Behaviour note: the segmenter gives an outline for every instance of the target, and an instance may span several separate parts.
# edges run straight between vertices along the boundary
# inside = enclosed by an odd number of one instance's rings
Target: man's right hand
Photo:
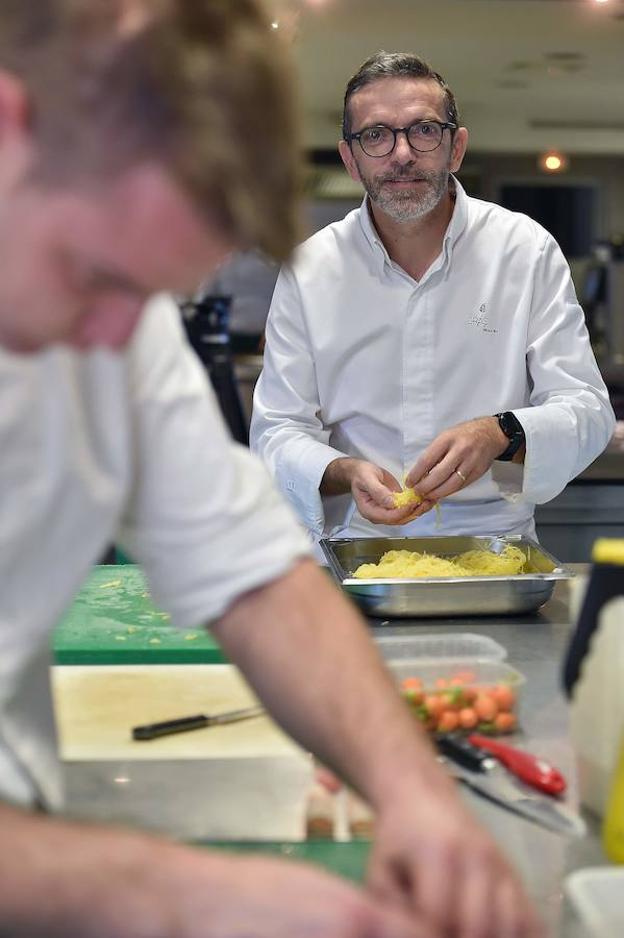
[[[0,931],[15,938],[215,938],[371,938],[431,938],[412,914],[316,867],[284,859],[237,855],[188,847],[134,831],[74,823],[36,815],[0,804],[0,825],[12,848],[0,852]]]
[[[321,494],[343,494],[350,491],[361,516],[375,524],[400,525],[408,523],[431,509],[436,502],[426,499],[417,505],[409,505],[398,508],[394,506],[393,493],[401,492],[401,486],[397,479],[388,471],[370,462],[349,457],[335,459],[327,468],[321,484]]]
[[[413,915],[318,868],[301,863],[274,858],[238,857],[212,854],[212,861],[221,868],[214,876],[207,876],[204,883],[200,883],[189,868],[190,877],[187,881],[183,868],[179,872],[179,882],[186,882],[186,903],[176,927],[170,934],[176,938],[231,938],[247,935],[260,938],[374,938],[443,938],[418,922]]]

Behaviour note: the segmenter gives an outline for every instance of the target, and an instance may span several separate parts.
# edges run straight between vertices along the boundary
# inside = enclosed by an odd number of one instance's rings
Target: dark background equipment
[[[204,295],[181,304],[183,322],[190,343],[207,370],[222,412],[232,435],[236,441],[245,445],[249,443],[248,430],[234,373],[229,331],[229,318],[231,297],[222,295]]]

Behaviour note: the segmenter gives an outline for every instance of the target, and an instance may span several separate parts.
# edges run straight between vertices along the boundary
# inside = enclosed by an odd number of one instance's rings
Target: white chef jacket
[[[117,540],[145,569],[155,599],[181,627],[195,627],[218,617],[238,595],[285,572],[298,556],[309,552],[309,541],[256,458],[230,440],[201,366],[185,341],[175,305],[163,295],[149,303],[130,346],[122,353],[99,350],[85,354],[58,347],[28,358],[0,351],[0,732],[0,799],[27,805],[38,801],[55,808],[61,799],[48,676],[50,634],[91,567],[109,543]]]
[[[457,179],[452,181],[457,197],[440,254],[418,283],[390,258],[370,218],[367,201],[342,220],[319,231],[301,246],[292,265],[281,270],[270,309],[263,371],[255,390],[250,446],[260,455],[308,528],[316,536],[534,533],[533,506],[553,498],[604,449],[614,429],[614,416],[590,346],[583,315],[576,298],[567,263],[554,239],[531,218],[467,196]],[[527,434],[525,467],[495,462],[494,470],[442,502],[439,526],[433,511],[402,527],[374,525],[360,516],[350,495],[320,497],[319,484],[330,461],[343,456],[361,457],[387,469],[400,481],[439,432],[465,420],[512,410]]]

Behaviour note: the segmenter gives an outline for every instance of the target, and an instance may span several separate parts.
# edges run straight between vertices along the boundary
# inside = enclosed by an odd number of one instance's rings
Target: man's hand
[[[421,495],[434,502],[453,494],[480,478],[491,466],[495,459],[503,453],[509,444],[509,440],[500,428],[497,418],[488,416],[461,423],[442,432],[429,446],[411,469],[406,479],[406,485],[416,488]]]
[[[12,848],[0,852],[0,917],[2,933],[17,938],[194,938],[237,938],[252,936],[260,938],[432,938],[407,910],[309,865],[273,858],[242,856],[181,846],[144,834],[41,817],[0,805],[0,822]]]
[[[429,923],[433,935],[442,935],[446,938],[543,938],[544,932],[537,920],[522,886],[493,841],[477,823],[454,792],[449,793],[443,785],[414,797],[413,790],[382,809],[375,827],[375,840],[368,873],[369,887],[378,895],[402,908],[411,909],[415,919]]]
[[[443,938],[437,933],[425,928],[413,915],[378,896],[358,888],[315,867],[299,863],[269,858],[247,857],[224,857],[220,861],[221,871],[212,877],[207,877],[203,886],[195,880],[192,888],[185,888],[188,903],[183,928],[170,931],[171,938],[238,938],[249,935],[255,938],[378,938]]]
[[[351,483],[351,491],[359,512],[364,518],[376,524],[404,525],[433,508],[433,501],[423,499],[422,503],[415,505],[409,505],[398,508],[394,506],[393,493],[401,492],[401,485],[390,472],[369,462],[357,461],[357,466],[353,473]]]
[[[328,467],[321,483],[321,493],[326,494],[342,494],[350,491],[354,499],[359,512],[364,518],[376,524],[401,525],[408,523],[431,509],[435,502],[427,498],[417,505],[409,505],[398,508],[394,506],[393,493],[401,492],[401,486],[397,479],[388,471],[368,461],[345,457],[334,461]]]

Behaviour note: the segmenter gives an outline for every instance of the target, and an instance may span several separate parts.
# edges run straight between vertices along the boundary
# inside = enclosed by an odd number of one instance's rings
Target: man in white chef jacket
[[[236,246],[253,244],[284,258],[293,243],[297,151],[284,69],[269,24],[253,0],[100,0],[8,0],[0,6],[0,492],[0,932],[15,938],[242,938],[417,938],[421,936],[532,936],[538,933],[521,887],[494,844],[467,812],[397,694],[359,619],[308,557],[308,541],[256,458],[229,439],[202,370],[183,337],[176,308],[163,289],[187,293]],[[50,632],[106,544],[115,536],[144,566],[155,596],[181,627],[208,624],[281,724],[360,790],[377,811],[377,834],[365,890],[305,865],[187,849],[143,834],[69,823],[51,813],[62,804],[48,678]]]
[[[567,264],[556,242],[540,225],[525,216],[467,196],[456,177],[466,150],[469,132],[460,126],[454,96],[442,78],[417,56],[381,52],[365,62],[347,85],[340,153],[349,175],[367,191],[361,207],[310,237],[280,273],[269,314],[264,368],[255,392],[251,442],[313,536],[330,536],[534,533],[534,505],[552,499],[604,449],[614,429],[614,416],[590,344]],[[424,498],[420,505],[395,508],[392,495],[404,481]],[[440,519],[429,508],[441,501]]]

